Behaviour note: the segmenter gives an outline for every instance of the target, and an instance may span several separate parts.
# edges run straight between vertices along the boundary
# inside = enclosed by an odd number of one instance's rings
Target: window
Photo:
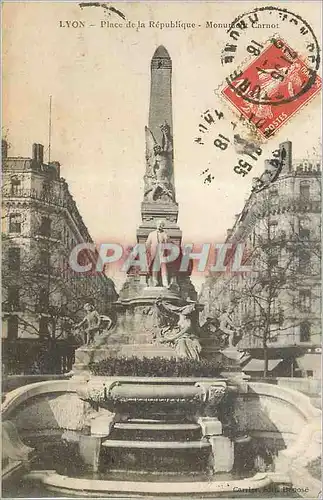
[[[49,237],[51,233],[51,221],[49,217],[43,217],[42,216],[41,221],[39,232],[42,236],[46,236]]]
[[[277,268],[278,266],[279,261],[278,260],[278,256],[270,256],[268,260],[268,265],[270,269]]]
[[[273,297],[271,303],[271,321],[273,325],[273,329],[275,330],[276,329],[277,330],[277,324],[282,325],[284,321],[284,312],[281,306],[281,302],[278,297]],[[278,334],[276,331],[276,337]]]
[[[274,221],[269,223],[269,238],[271,239],[276,237],[277,235],[277,229],[278,225],[276,221]]]
[[[277,342],[277,341],[279,337],[279,328],[276,320],[269,325],[269,332],[268,341],[274,343],[272,342]]]
[[[306,321],[305,321],[300,324],[300,341],[303,342],[309,342],[310,340],[310,324]]]
[[[308,183],[306,182],[301,182],[300,185],[300,194],[301,198],[305,200],[309,200],[310,196],[310,187]]]
[[[273,297],[271,303],[271,310],[273,315],[277,314],[279,310],[279,302],[277,297]]]
[[[9,232],[12,233],[20,233],[21,231],[21,215],[19,214],[10,214],[9,219]]]
[[[68,264],[67,259],[64,255],[62,258],[62,270],[64,278],[67,278],[68,276],[68,271],[67,273],[68,268]]]
[[[12,286],[8,288],[8,303],[11,308],[12,309],[16,309],[16,311],[19,307],[19,288],[16,286]]]
[[[278,266],[279,264],[279,249],[275,246],[274,246],[270,248],[268,252],[268,264],[269,268],[273,268]]]
[[[42,336],[48,336],[49,334],[49,318],[44,316],[42,316],[39,321],[39,335]]]
[[[299,270],[303,272],[307,271],[310,265],[310,255],[309,251],[305,249],[301,249],[299,253]]]
[[[310,230],[305,228],[301,228],[299,231],[299,235],[300,239],[305,240],[309,240],[310,238]]]
[[[12,177],[11,180],[11,193],[12,195],[16,195],[19,194],[20,189],[21,185],[21,180],[20,180],[16,177]]]
[[[311,290],[309,289],[304,289],[299,291],[299,303],[300,311],[303,312],[309,312],[311,309]]]
[[[42,188],[42,195],[43,199],[48,200],[50,198],[51,192],[51,185],[50,181],[46,180],[47,181],[44,181]]]
[[[270,200],[273,206],[277,206],[279,201],[279,194],[277,189],[274,189],[269,192],[270,198]]]
[[[50,256],[48,251],[46,250],[41,250],[40,255],[40,270],[44,272],[49,272],[50,268]]]
[[[270,254],[268,260],[268,265],[270,269],[278,267],[279,261],[279,259],[277,254]]]
[[[12,247],[14,248],[9,248],[8,255],[8,264],[9,270],[15,271],[19,271],[21,262],[20,261],[20,248]]]
[[[17,339],[18,335],[18,318],[15,316],[10,316],[8,320],[8,330],[7,334],[8,336],[8,340],[13,340]]]
[[[300,239],[307,240],[311,239],[310,238],[310,222],[309,220],[304,218],[304,219],[299,220],[299,235]]]
[[[42,308],[47,307],[48,307],[49,303],[49,297],[48,290],[46,289],[41,289],[39,293],[39,304]]]

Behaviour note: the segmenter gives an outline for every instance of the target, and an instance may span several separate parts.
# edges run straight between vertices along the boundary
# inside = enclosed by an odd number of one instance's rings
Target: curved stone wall
[[[308,463],[319,456],[321,452],[321,411],[314,407],[308,397],[301,393],[290,389],[259,382],[249,382],[247,391],[233,392],[233,412],[239,430],[256,438],[262,448],[264,443],[274,445],[275,453],[280,450],[275,458],[275,469],[279,474],[291,479],[294,486],[299,486],[308,493],[301,495],[310,498],[316,497],[320,489],[320,482],[311,477],[305,467]],[[20,438],[40,451],[53,440],[60,439],[65,430],[76,431],[82,428],[89,405],[78,397],[77,390],[81,384],[86,384],[86,378],[76,377],[70,380],[40,382],[17,388],[7,394],[3,404],[2,419],[11,421],[16,427]],[[177,379],[175,383],[196,384],[196,379]],[[154,378],[150,382],[161,384],[169,384],[171,380]],[[147,379],[131,378],[131,383],[142,382]],[[129,377],[115,377],[129,382]],[[100,383],[98,376],[95,383]]]
[[[63,380],[51,381],[39,382],[18,388],[12,391],[7,394],[2,406],[2,419],[12,421],[22,436],[26,433],[32,434],[32,431],[39,433],[46,430],[50,431],[67,429],[76,430],[82,427],[85,403],[76,395],[76,389],[79,385],[79,381]]]
[[[312,405],[309,397],[297,391],[264,383],[255,382],[248,384],[250,390],[245,394],[240,394],[236,397],[234,410],[240,429],[261,440],[279,452],[275,459],[275,470],[282,474],[287,473],[295,487],[300,487],[303,492],[302,496],[310,498],[316,497],[321,488],[320,481],[315,479],[308,473],[306,466],[315,459],[321,456],[322,439],[321,426],[321,411]]]
[[[235,399],[234,408],[235,416],[239,424],[239,430],[253,433],[255,436],[264,435],[280,438],[286,445],[290,445],[294,441],[305,424],[321,417],[321,411],[314,407],[308,397],[297,391],[268,384],[259,382],[250,382],[248,385],[248,392],[244,394],[238,394]]]
[[[294,390],[258,382],[250,382],[246,393],[238,393],[234,395],[234,414],[240,430],[255,437],[270,440],[275,440],[282,452],[278,458],[289,462],[297,459],[302,466],[319,455],[320,439],[320,425],[321,411],[314,407],[307,396]],[[13,421],[21,437],[40,434],[44,435],[67,430],[78,430],[82,428],[85,414],[88,408],[88,404],[81,400],[75,390],[86,381],[76,378],[69,380],[39,382],[22,387],[8,393],[3,404],[2,419]],[[153,383],[163,383],[166,379],[153,378]],[[190,379],[183,379],[183,383],[188,383]],[[132,384],[137,379],[131,379]]]

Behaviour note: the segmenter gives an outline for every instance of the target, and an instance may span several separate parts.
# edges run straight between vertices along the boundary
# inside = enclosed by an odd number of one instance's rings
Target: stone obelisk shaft
[[[158,143],[161,144],[162,136],[160,126],[167,122],[170,128],[170,132],[173,137],[172,103],[172,85],[171,81],[172,73],[172,62],[167,51],[163,46],[159,46],[156,50],[151,61],[151,86],[150,95],[149,118],[148,126]]]

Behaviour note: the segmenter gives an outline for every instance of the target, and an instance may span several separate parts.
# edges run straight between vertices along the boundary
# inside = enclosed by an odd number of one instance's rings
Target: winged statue
[[[171,180],[172,176],[172,160],[173,154],[172,139],[169,126],[166,122],[161,126],[162,136],[162,145],[158,144],[153,134],[149,128],[145,126],[146,148],[146,173],[144,177],[144,199],[148,201],[154,201],[158,200],[163,201],[175,201],[173,185]]]

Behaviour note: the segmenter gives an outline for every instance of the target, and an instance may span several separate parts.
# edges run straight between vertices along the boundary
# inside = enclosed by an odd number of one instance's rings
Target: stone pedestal
[[[106,410],[101,410],[101,414],[91,420],[90,425],[91,432],[91,436],[100,437],[107,437],[110,433],[117,418],[116,414],[110,412]]]
[[[79,451],[82,458],[85,464],[92,468],[92,472],[98,472],[99,468],[99,462],[101,447],[102,439],[104,439],[100,436],[85,435],[81,435],[79,442]]]
[[[220,421],[215,417],[201,417],[198,419],[198,423],[201,427],[203,437],[217,436],[222,435],[222,425]]]
[[[232,469],[234,461],[234,445],[232,441],[228,438],[223,436],[210,436],[209,441],[212,447],[212,466],[214,473],[219,472],[230,472]]]
[[[215,417],[201,417],[198,421],[201,427],[203,436],[208,440],[212,448],[212,453],[210,459],[210,465],[214,473],[221,472],[230,472],[232,469],[234,461],[234,444],[230,439],[222,435],[222,423]]]
[[[73,372],[76,373],[87,370],[90,363],[102,361],[112,356],[121,357],[134,357],[142,358],[163,357],[168,359],[176,357],[175,349],[169,345],[159,343],[156,339],[158,335],[159,331],[155,305],[156,299],[161,296],[166,300],[175,305],[184,305],[187,303],[179,295],[164,287],[143,287],[139,294],[134,293],[116,303],[117,317],[116,324],[109,330],[95,337],[94,343],[87,346],[83,346],[75,350],[75,362],[73,366]]]

